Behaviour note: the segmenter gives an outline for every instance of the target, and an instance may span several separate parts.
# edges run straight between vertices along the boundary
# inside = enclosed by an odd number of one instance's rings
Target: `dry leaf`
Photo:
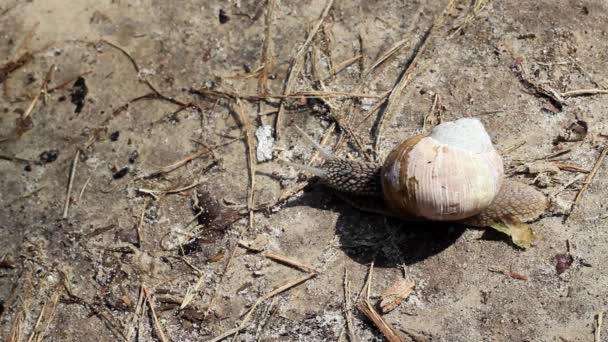
[[[513,220],[505,220],[504,222],[496,223],[489,226],[496,230],[511,236],[513,243],[519,247],[526,249],[531,247],[531,242],[538,237],[532,230],[530,226],[524,223]]]
[[[400,304],[402,300],[408,297],[413,291],[415,287],[415,283],[402,278],[400,278],[389,288],[383,292],[381,296],[380,307],[383,314],[388,313],[396,308]]]

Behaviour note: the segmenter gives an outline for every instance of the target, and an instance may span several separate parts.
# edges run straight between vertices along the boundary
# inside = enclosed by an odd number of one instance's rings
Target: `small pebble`
[[[136,150],[135,150],[131,152],[128,157],[128,162],[132,164],[138,159],[139,155],[138,151]]]
[[[274,143],[274,139],[272,136],[272,127],[268,125],[264,125],[259,127],[255,132],[255,135],[258,141],[256,152],[256,155],[258,162],[262,162],[272,160],[273,156],[272,154],[273,150]]]
[[[119,137],[120,134],[119,131],[115,131],[110,134],[110,140],[113,141],[117,141]]]
[[[40,164],[45,164],[53,162],[57,160],[58,159],[59,151],[56,149],[46,151],[42,152],[39,156]]]

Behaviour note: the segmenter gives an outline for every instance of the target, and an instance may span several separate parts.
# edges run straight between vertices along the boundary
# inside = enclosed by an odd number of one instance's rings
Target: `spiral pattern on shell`
[[[494,148],[485,129],[478,119],[466,118],[441,124],[435,127],[430,135],[419,135],[404,141],[390,153],[382,167],[382,187],[386,203],[393,212],[401,216],[412,216],[441,221],[460,220],[477,214],[489,206],[501,188],[504,170],[501,157]]]

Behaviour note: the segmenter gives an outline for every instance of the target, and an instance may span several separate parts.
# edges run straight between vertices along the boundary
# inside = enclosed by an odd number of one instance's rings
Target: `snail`
[[[494,227],[501,224],[517,224],[537,220],[548,206],[548,200],[543,194],[531,186],[513,180],[505,179],[502,158],[495,149],[482,123],[476,118],[463,118],[455,121],[442,123],[433,128],[431,132],[406,139],[393,149],[382,164],[341,159],[335,156],[296,126],[297,130],[323,154],[325,161],[319,168],[290,163],[292,165],[306,170],[319,177],[322,183],[335,191],[337,195],[358,209],[409,220],[454,221],[477,227]]]

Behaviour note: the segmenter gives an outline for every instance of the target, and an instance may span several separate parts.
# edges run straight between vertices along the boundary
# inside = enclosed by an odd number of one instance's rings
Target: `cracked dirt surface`
[[[0,340],[10,341],[42,336],[48,341],[114,341],[126,338],[145,341],[164,338],[174,341],[209,340],[236,327],[257,299],[305,273],[237,246],[237,241],[257,241],[266,251],[309,265],[320,274],[258,305],[236,340],[295,341],[337,340],[345,330],[344,271],[348,270],[353,302],[365,282],[371,262],[375,262],[370,294],[373,302],[402,275],[416,283],[415,292],[384,318],[408,340],[457,341],[594,341],[596,315],[608,308],[607,227],[608,167],[603,163],[567,220],[563,219],[588,174],[568,171],[528,173],[523,165],[570,148],[558,161],[591,171],[608,141],[608,95],[566,97],[563,105],[531,88],[525,80],[560,93],[581,89],[604,89],[608,84],[608,4],[604,1],[489,1],[460,32],[451,33],[473,10],[471,2],[459,1],[436,30],[397,103],[397,110],[384,124],[379,150],[382,157],[399,141],[420,132],[437,93],[443,121],[472,116],[481,119],[503,157],[508,174],[551,195],[575,181],[556,196],[552,210],[532,226],[542,238],[529,250],[520,250],[496,232],[447,224],[407,223],[356,211],[321,187],[313,186],[268,210],[256,210],[251,229],[246,213],[248,178],[246,147],[232,97],[193,95],[188,89],[213,89],[243,95],[258,95],[266,29],[268,1],[112,1],[8,0],[0,4],[0,68],[31,50],[32,59],[3,78],[0,99],[0,294]],[[338,113],[372,155],[377,113],[364,120],[379,97],[395,85],[432,21],[444,11],[448,1],[335,1],[311,43],[292,91],[348,92],[371,96],[352,100],[341,97],[288,99],[272,161],[256,164],[255,207],[262,208],[305,179],[277,159],[306,163],[315,152],[292,128],[296,123],[318,140],[329,133],[328,146],[334,148],[341,135],[349,142],[337,154],[363,159],[347,135],[331,128]],[[270,21],[271,50],[267,72],[267,94],[282,94],[294,56],[322,14],[326,0],[288,1],[276,1]],[[241,100],[252,126],[274,125],[279,99]],[[354,308],[353,331],[361,341],[384,339],[375,327]],[[362,72],[402,39],[403,46],[362,81]],[[83,77],[87,90],[80,113],[72,100],[77,76]],[[67,218],[63,218],[69,175],[79,150]],[[201,154],[184,165],[153,177],[143,177],[197,153]],[[53,69],[48,90],[28,111],[49,70]],[[572,255],[572,262],[558,275],[556,255]],[[16,136],[16,125],[27,112],[32,125]],[[145,286],[158,318],[157,326],[142,290]],[[165,97],[137,99],[152,92],[147,81]],[[497,269],[524,275],[527,280],[492,271]],[[195,219],[195,202],[208,210]],[[342,62],[362,55],[336,74]],[[190,304],[179,309],[188,292],[193,294]],[[193,233],[198,232],[195,242],[181,246]],[[121,49],[134,59],[137,69]]]

